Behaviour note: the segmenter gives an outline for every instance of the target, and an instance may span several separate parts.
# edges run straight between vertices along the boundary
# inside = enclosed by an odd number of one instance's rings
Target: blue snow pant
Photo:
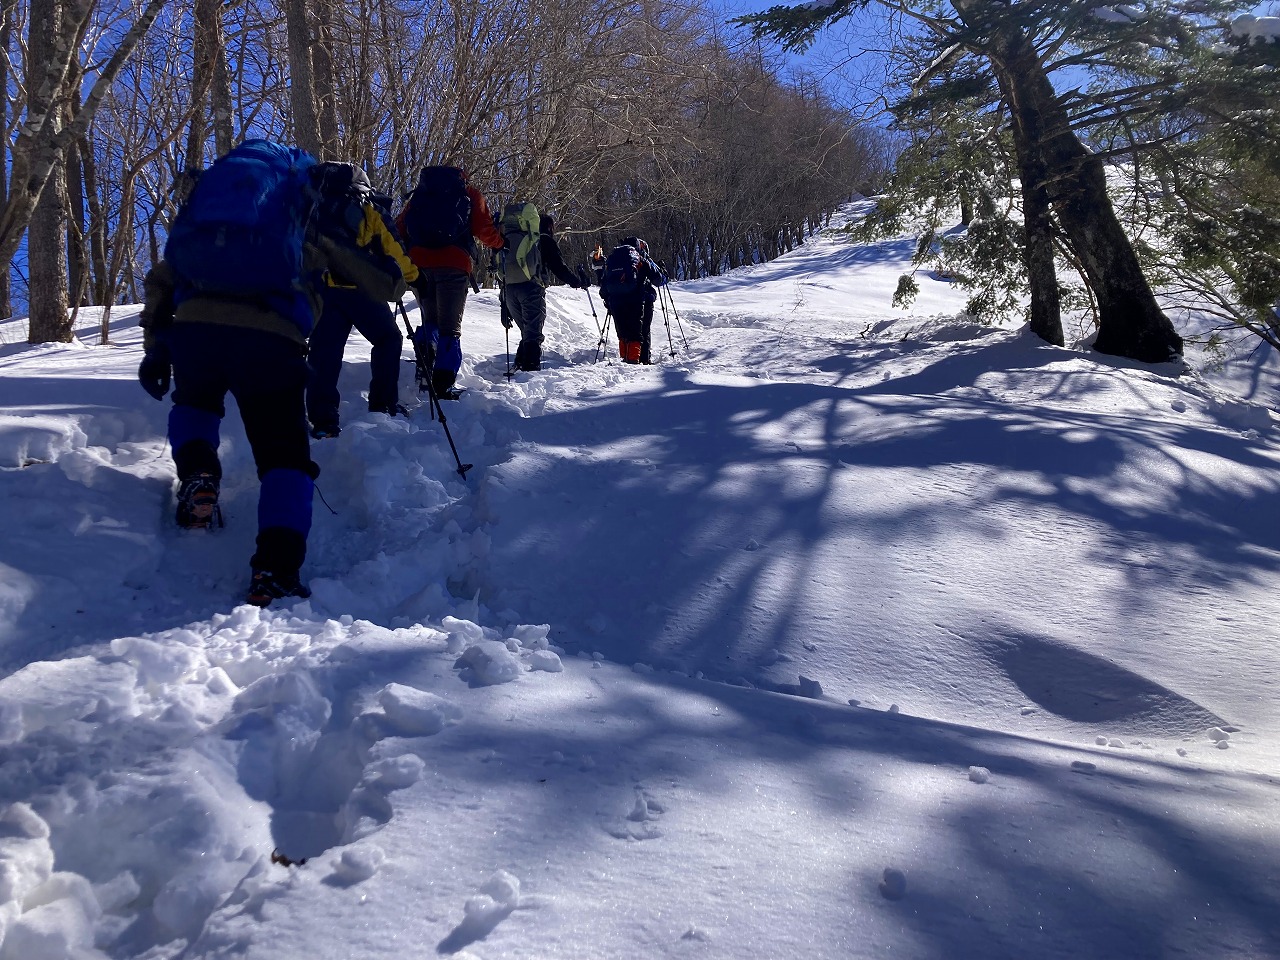
[[[313,426],[338,426],[340,396],[338,384],[345,347],[353,327],[372,344],[368,408],[374,411],[391,412],[398,401],[398,380],[403,338],[387,303],[372,300],[355,288],[324,287],[321,292],[323,309],[309,340],[308,360],[312,369],[312,377],[307,389],[306,400],[307,414]]]
[[[419,278],[414,285],[420,308],[421,324],[415,334],[415,339],[421,344],[430,346],[434,354],[433,387],[437,393],[443,393],[453,386],[462,361],[460,338],[469,280],[468,274],[453,267],[420,268]]]
[[[503,290],[503,302],[508,312],[521,332],[521,336],[513,365],[518,370],[539,370],[544,339],[544,328],[546,316],[546,291],[539,282],[533,280],[519,283],[505,283]]]
[[[309,372],[302,345],[285,337],[260,330],[213,323],[175,322],[170,334],[174,387],[169,423],[169,436],[179,480],[201,473],[223,475],[217,453],[227,392],[235,398],[255,461],[260,484],[257,549],[251,561],[253,569],[296,574],[305,559],[306,539],[311,527],[314,480],[319,470],[311,460],[304,397]]]

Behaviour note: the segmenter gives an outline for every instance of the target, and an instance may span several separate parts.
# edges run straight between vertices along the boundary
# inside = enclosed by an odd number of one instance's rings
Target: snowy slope
[[[322,471],[307,568],[313,599],[263,611],[242,605],[258,487],[234,412],[224,430],[224,529],[209,535],[173,531],[166,415],[132,380],[141,351],[134,310],[116,312],[114,345],[0,346],[0,663],[0,960],[428,957],[1049,957],[1280,956],[1280,718],[1276,710],[1279,529],[1274,506],[1280,457],[1266,368],[1236,364],[1210,375],[1131,365],[964,321],[957,292],[929,278],[910,314],[887,306],[910,244],[856,248],[819,237],[777,262],[674,288],[660,365],[638,369],[596,358],[599,304],[572,290],[549,291],[548,368],[508,380],[494,293],[468,303],[462,400],[446,410],[467,477],[423,404],[406,421],[362,413],[368,353],[358,336],[348,345],[343,435],[312,447]],[[406,365],[403,399],[417,406]]]

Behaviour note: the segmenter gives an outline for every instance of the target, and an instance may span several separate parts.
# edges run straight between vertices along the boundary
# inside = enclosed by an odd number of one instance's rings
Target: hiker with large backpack
[[[574,289],[586,286],[565,264],[554,234],[554,219],[550,213],[540,213],[532,202],[510,202],[504,208],[499,224],[506,244],[501,255],[502,298],[506,316],[504,326],[514,321],[521,334],[514,365],[516,371],[540,371],[546,312],[545,287],[550,277],[555,277]]]
[[[650,333],[657,294],[655,289],[668,283],[668,277],[649,256],[647,244],[638,237],[625,238],[607,257],[600,287],[601,299],[612,316],[619,341],[619,354],[624,362],[631,364],[651,364]]]
[[[462,359],[460,339],[468,286],[472,283],[475,266],[473,258],[474,237],[490,249],[498,250],[504,245],[483,195],[469,181],[466,171],[454,166],[424,166],[418,182],[395,222],[408,247],[409,258],[420,270],[414,287],[422,318],[414,338],[420,338],[432,362],[432,388],[439,399],[456,399],[455,383]]]
[[[163,257],[145,278],[146,302],[142,315],[145,354],[138,373],[143,388],[159,401],[174,387],[167,431],[178,477],[176,522],[186,530],[222,525],[218,502],[222,472],[218,449],[227,392],[235,398],[260,479],[257,537],[247,601],[263,607],[280,598],[311,595],[300,577],[311,520],[313,490],[319,467],[310,458],[304,396],[308,377],[307,342],[320,308],[319,288],[330,258],[315,239],[315,210],[320,196],[312,176],[317,161],[301,150],[254,138],[238,145],[200,174],[171,226]]]
[[[322,198],[317,214],[317,233],[321,248],[329,256],[329,269],[320,291],[323,309],[311,335],[308,358],[313,373],[305,396],[312,438],[321,439],[340,435],[338,382],[346,343],[354,327],[371,343],[368,411],[394,416],[405,411],[399,400],[399,377],[403,339],[389,303],[402,298],[406,284],[418,281],[418,267],[408,258],[390,222],[389,199],[375,193],[365,172],[352,164],[332,161],[318,164],[315,174]]]

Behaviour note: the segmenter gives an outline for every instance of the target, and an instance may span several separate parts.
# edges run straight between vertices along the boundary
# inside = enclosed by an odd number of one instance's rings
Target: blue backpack
[[[180,296],[207,296],[262,302],[309,329],[309,314],[304,324],[297,305],[304,290],[303,247],[318,198],[311,184],[310,171],[317,163],[307,152],[261,139],[250,139],[232,149],[201,174],[191,194],[174,221],[165,248],[165,256],[180,281]]]
[[[404,219],[405,238],[410,245],[431,249],[438,249],[453,246],[468,250],[472,243],[471,216],[471,199],[467,192],[464,174],[459,168],[446,166],[427,166],[421,171],[418,185],[409,196],[408,209]]]
[[[610,303],[617,304],[639,299],[642,288],[639,272],[640,256],[639,252],[634,246],[623,244],[614,248],[606,258],[600,282],[601,295]]]

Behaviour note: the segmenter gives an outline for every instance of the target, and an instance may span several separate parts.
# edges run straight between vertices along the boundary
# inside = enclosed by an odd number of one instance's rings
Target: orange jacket
[[[420,268],[448,267],[457,269],[469,274],[473,272],[474,267],[470,252],[458,246],[451,246],[440,248],[426,248],[412,245],[408,252],[410,260]],[[471,202],[470,226],[473,236],[490,249],[501,249],[504,245],[504,240],[494,223],[492,215],[482,194],[473,185],[467,184],[466,190]],[[395,220],[403,235],[406,215],[411,205],[411,199]]]

